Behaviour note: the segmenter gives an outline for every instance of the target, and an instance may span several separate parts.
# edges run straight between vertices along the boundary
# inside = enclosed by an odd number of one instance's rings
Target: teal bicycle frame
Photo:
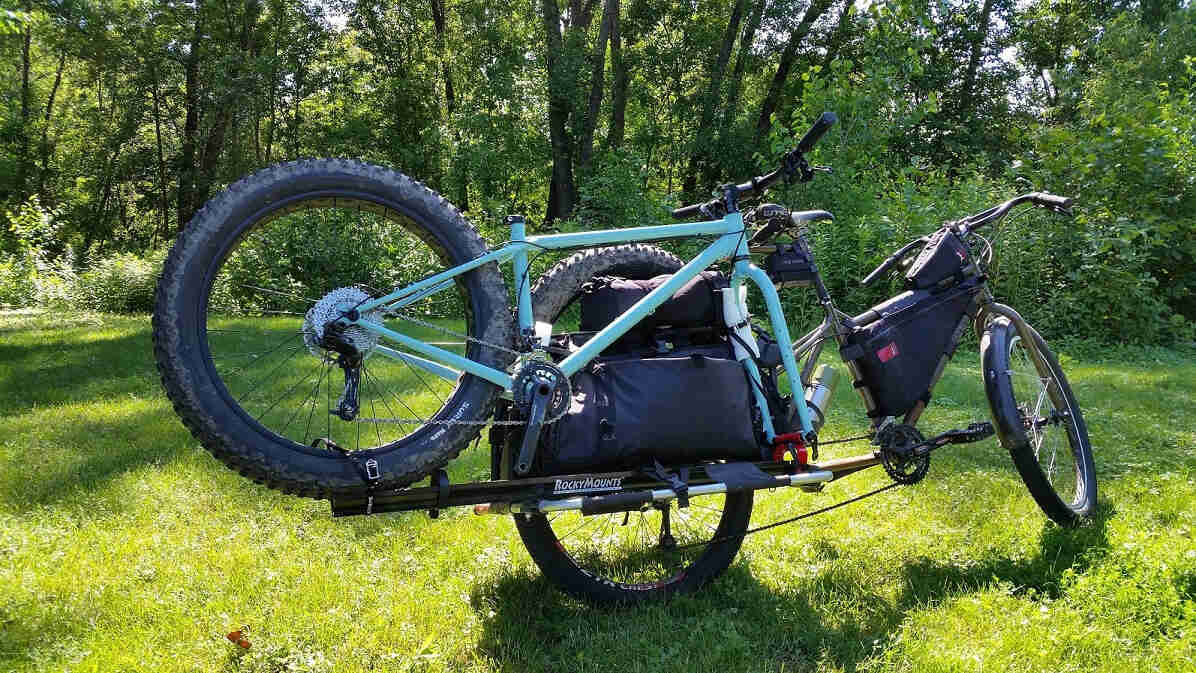
[[[782,354],[782,362],[795,393],[797,414],[803,436],[812,432],[811,418],[801,395],[801,378],[777,290],[767,274],[750,262],[743,214],[736,212],[712,221],[527,237],[524,220],[511,217],[510,241],[494,251],[365,303],[356,308],[361,317],[375,310],[397,310],[452,286],[454,278],[486,264],[512,262],[517,288],[517,318],[521,334],[536,335],[528,273],[530,250],[568,250],[624,243],[704,236],[718,237],[693,259],[557,365],[568,377],[578,372],[707,267],[725,258],[734,258],[730,287],[733,297],[740,297],[745,281],[750,281],[760,290],[768,310],[772,331]],[[408,362],[445,379],[454,380],[464,371],[511,391],[514,379],[509,372],[498,370],[360,317],[355,320],[342,318],[344,324],[355,324],[431,359],[422,358],[386,347],[377,348],[379,354]],[[760,373],[752,357],[744,356],[740,360],[751,379],[755,402],[761,413],[766,440],[771,444],[776,435],[762,390]]]

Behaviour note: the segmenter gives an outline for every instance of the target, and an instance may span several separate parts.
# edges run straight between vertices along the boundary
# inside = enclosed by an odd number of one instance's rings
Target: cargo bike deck
[[[886,449],[881,448],[863,454],[802,464],[775,461],[711,463],[672,467],[665,470],[636,470],[558,475],[452,484],[443,468],[431,474],[430,485],[394,490],[379,490],[347,496],[334,496],[331,501],[332,516],[337,517],[425,510],[435,518],[440,510],[452,507],[473,506],[476,514],[532,513],[579,509],[583,514],[597,514],[642,509],[656,503],[718,493],[793,487],[817,490],[824,484],[886,462]],[[953,430],[925,440],[913,448],[928,457],[930,452],[947,444],[974,442],[992,435],[992,424],[975,423],[966,430]]]

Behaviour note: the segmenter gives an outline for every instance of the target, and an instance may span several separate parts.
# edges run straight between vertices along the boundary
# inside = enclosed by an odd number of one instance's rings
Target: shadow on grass
[[[158,393],[158,388],[148,331],[89,342],[66,339],[27,345],[0,345],[0,358],[5,376],[0,379],[0,407],[10,413],[19,413],[33,407],[53,404],[85,402],[134,394]]]
[[[1031,558],[1011,559],[992,557],[947,563],[927,558],[914,559],[897,568],[876,568],[877,573],[894,573],[899,584],[895,600],[881,593],[880,583],[861,582],[857,572],[834,563],[809,578],[797,578],[791,587],[769,587],[754,578],[747,563],[736,563],[724,576],[697,594],[663,603],[623,609],[600,608],[569,598],[541,576],[510,572],[474,590],[471,603],[482,616],[483,632],[479,647],[507,671],[578,669],[578,661],[598,661],[615,656],[649,670],[739,670],[743,668],[813,670],[827,665],[853,672],[882,648],[909,612],[1000,583],[1012,585],[1016,591],[1048,596],[1059,595],[1061,576],[1069,568],[1082,573],[1107,549],[1106,525],[1114,510],[1103,505],[1089,524],[1071,531],[1045,521],[1037,554]]]
[[[64,610],[47,614],[36,609],[12,606],[11,613],[7,614],[0,609],[0,670],[25,670],[25,666],[31,663],[49,670],[69,659],[86,653],[75,643],[87,634],[91,627],[86,616],[73,614]],[[38,616],[30,620],[30,615]]]
[[[109,420],[78,424],[68,428],[60,426],[45,433],[29,452],[27,461],[0,467],[0,499],[15,510],[25,511],[73,497],[77,494],[99,490],[112,480],[129,471],[145,465],[163,463],[174,459],[185,446],[185,430],[179,424],[177,440],[169,433],[170,441],[162,441],[161,427],[167,411],[160,407],[150,407],[122,416],[117,424]],[[139,436],[142,430],[152,424],[155,428],[152,441]]]

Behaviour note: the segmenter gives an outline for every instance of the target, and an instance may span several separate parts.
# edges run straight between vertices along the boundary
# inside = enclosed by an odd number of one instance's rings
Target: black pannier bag
[[[729,285],[723,274],[716,271],[704,271],[682,286],[674,295],[659,306],[651,315],[640,322],[636,328],[650,330],[658,326],[685,327],[703,327],[722,325],[722,297],[719,291]],[[671,275],[662,275],[646,280],[637,280],[614,277],[599,277],[584,286],[580,303],[580,330],[584,332],[600,331],[650,292],[670,279]]]
[[[947,286],[962,281],[965,277],[965,272],[969,264],[969,255],[967,246],[961,238],[949,229],[941,229],[935,232],[909,268],[905,276],[907,289],[915,290],[932,288],[938,286]]]
[[[721,459],[759,460],[761,456],[748,379],[742,364],[734,360],[728,344],[687,348],[653,357],[621,356],[598,358],[571,379],[573,398],[567,415],[545,428],[537,454],[540,474],[563,474],[590,471],[636,468],[655,459],[666,464]]]
[[[854,319],[856,325],[840,352],[845,361],[854,361],[876,404],[876,409],[869,414],[875,417],[905,415],[920,400],[928,402],[938,367],[944,355],[952,356],[966,319],[975,314],[975,301],[981,287],[979,280],[970,279],[960,284],[941,291],[915,290],[906,292],[876,306]]]

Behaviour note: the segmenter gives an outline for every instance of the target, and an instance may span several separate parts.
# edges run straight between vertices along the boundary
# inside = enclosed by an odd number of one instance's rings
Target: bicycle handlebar
[[[1013,208],[1024,203],[1032,203],[1061,214],[1071,215],[1070,208],[1074,199],[1042,192],[1034,192],[1021,195],[983,211],[947,225],[956,229],[957,233],[964,235],[981,227],[1000,220]],[[861,281],[862,285],[869,286],[920,245],[928,241],[928,237],[921,237],[907,244],[885,260]]]
[[[928,240],[927,237],[922,237],[907,244],[884,261],[860,282],[864,286],[869,286],[879,278],[895,264],[901,260],[919,245],[924,243]]]
[[[1031,203],[1065,215],[1071,215],[1070,207],[1073,203],[1073,199],[1043,192],[1033,192],[1018,196],[1003,203],[976,214],[967,217],[953,224],[960,227],[963,234],[1000,220],[1013,208],[1024,203]]]
[[[778,180],[791,173],[796,169],[801,171],[802,180],[809,180],[813,170],[804,164],[804,154],[810,151],[819,140],[837,121],[837,116],[832,112],[827,111],[822,114],[806,133],[795,148],[784,155],[781,167],[771,172],[734,186],[738,195],[743,196],[762,193]],[[689,205],[670,211],[674,219],[689,219],[702,213],[703,208],[707,208],[708,214],[713,215],[723,200],[722,196],[707,202]]]
[[[795,151],[801,154],[808,153],[820,139],[837,121],[837,117],[833,112],[825,111],[807,132],[798,144]]]

